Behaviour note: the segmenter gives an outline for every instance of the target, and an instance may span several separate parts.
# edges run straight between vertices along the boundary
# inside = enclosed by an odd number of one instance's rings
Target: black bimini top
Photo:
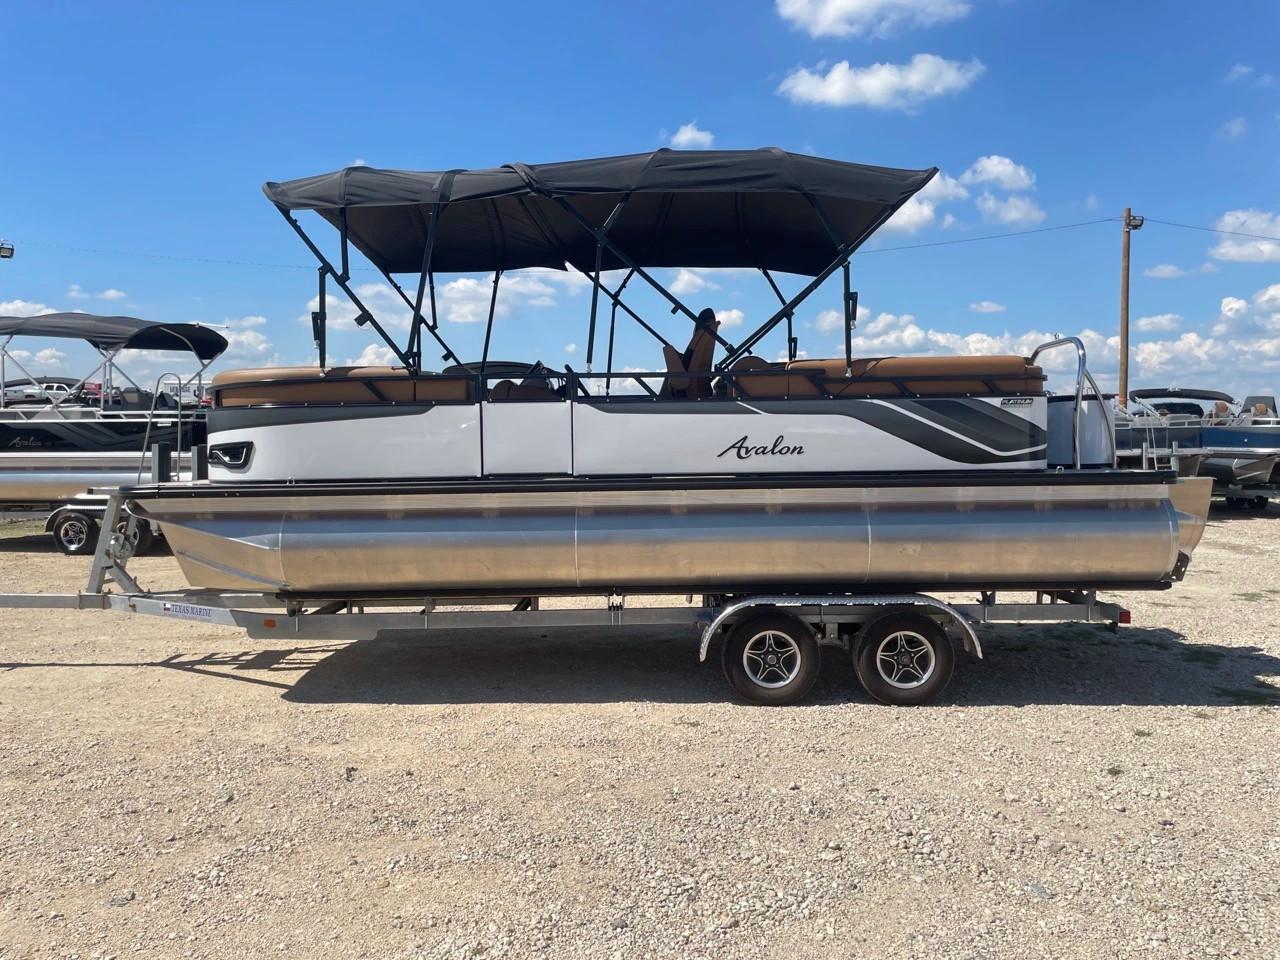
[[[336,227],[375,265],[391,274],[422,271],[433,209],[439,216],[430,264],[432,272],[466,272],[533,267],[596,269],[597,241],[591,229],[602,228],[620,202],[624,204],[607,231],[608,240],[632,262],[624,262],[613,249],[604,248],[601,267],[752,267],[816,276],[840,254],[852,252],[935,175],[938,169],[910,170],[861,165],[769,149],[729,151],[658,151],[627,156],[544,164],[509,164],[495,169],[419,172],[352,167],[336,172],[264,186],[265,195],[282,211],[314,210]]]
[[[1145,389],[1130,391],[1130,398],[1139,400],[1157,398],[1219,401],[1229,403],[1234,403],[1233,398],[1228,394],[1217,391],[1187,388],[1145,388]]]
[[[105,350],[124,349],[141,349],[191,352],[204,361],[212,360],[226,350],[228,342],[222,335],[207,327],[189,323],[158,323],[125,316],[100,316],[83,313],[65,312],[26,317],[0,317],[0,337],[21,336],[79,339]]]

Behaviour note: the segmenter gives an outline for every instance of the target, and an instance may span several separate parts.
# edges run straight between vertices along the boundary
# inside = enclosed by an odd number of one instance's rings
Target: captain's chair
[[[707,308],[698,313],[695,323],[695,330],[685,351],[681,354],[669,345],[664,345],[663,353],[669,375],[664,382],[660,396],[693,399],[706,398],[712,395],[711,372],[715,348],[717,343],[716,336],[720,323],[716,318],[714,310]]]

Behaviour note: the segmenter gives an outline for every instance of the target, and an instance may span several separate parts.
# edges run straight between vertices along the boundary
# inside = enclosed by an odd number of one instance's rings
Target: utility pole
[[[1121,407],[1127,407],[1128,395],[1129,339],[1129,289],[1130,267],[1130,235],[1132,231],[1142,229],[1144,217],[1132,215],[1131,208],[1126,206],[1123,217],[1121,289],[1120,312],[1120,346],[1118,399]]]

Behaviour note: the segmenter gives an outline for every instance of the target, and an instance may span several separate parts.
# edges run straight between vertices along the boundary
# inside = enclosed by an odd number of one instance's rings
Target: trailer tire
[[[65,555],[74,556],[89,555],[95,551],[99,534],[99,526],[98,521],[86,514],[75,511],[65,511],[57,518],[52,527],[51,532],[58,550]]]
[[[819,675],[821,651],[812,630],[804,623],[790,616],[773,612],[748,617],[733,628],[722,647],[722,666],[726,679],[741,698],[754,704],[779,706],[797,703],[809,693]]]
[[[136,541],[134,545],[134,555],[142,555],[146,553],[153,547],[155,540],[155,535],[151,526],[147,521],[139,519],[136,526]],[[117,525],[117,532],[123,536],[129,527],[127,518]]]
[[[865,691],[878,702],[891,705],[919,705],[932,700],[948,685],[954,672],[955,654],[951,640],[934,620],[923,615],[907,613],[888,616],[867,625],[856,647],[853,658],[855,671]]]

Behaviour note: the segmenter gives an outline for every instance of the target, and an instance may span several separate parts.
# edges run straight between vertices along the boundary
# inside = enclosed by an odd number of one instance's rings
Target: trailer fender
[[[850,607],[887,608],[882,613],[866,617],[869,623],[907,607],[927,608],[940,614],[957,628],[966,651],[982,659],[983,654],[980,642],[969,620],[954,607],[942,601],[923,595],[908,594],[904,595],[838,596],[762,596],[746,598],[724,606],[717,615],[702,631],[698,661],[706,662],[710,645],[717,633],[747,610],[757,607],[792,608],[818,608],[816,617],[811,613],[796,613],[799,618],[811,624],[823,622],[823,608]]]

